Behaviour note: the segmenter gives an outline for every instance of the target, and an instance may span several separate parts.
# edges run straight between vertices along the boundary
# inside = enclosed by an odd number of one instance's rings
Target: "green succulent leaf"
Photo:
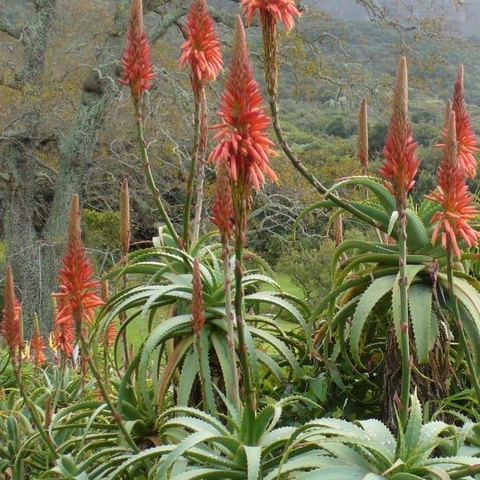
[[[403,439],[404,445],[405,456],[400,455],[400,458],[404,458],[406,460],[415,453],[419,443],[423,422],[423,417],[422,408],[416,394],[411,395],[410,408],[410,412]]]
[[[359,354],[360,340],[364,325],[376,304],[387,294],[392,291],[397,278],[395,274],[375,279],[365,291],[358,302],[353,317],[350,332],[350,345],[353,358],[358,365],[361,365]]]
[[[433,348],[439,333],[436,314],[432,310],[432,302],[433,296],[432,287],[423,283],[416,283],[411,285],[408,298],[411,321],[415,338],[416,354],[420,364],[427,364],[429,360],[429,353]]]

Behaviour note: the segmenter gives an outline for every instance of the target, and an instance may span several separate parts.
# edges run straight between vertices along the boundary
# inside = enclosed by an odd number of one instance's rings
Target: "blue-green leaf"
[[[429,360],[429,353],[434,346],[437,337],[439,333],[436,315],[432,311],[432,298],[433,296],[432,287],[423,283],[416,283],[411,286],[408,294],[408,298],[411,321],[415,338],[416,352],[420,364],[427,364]]]

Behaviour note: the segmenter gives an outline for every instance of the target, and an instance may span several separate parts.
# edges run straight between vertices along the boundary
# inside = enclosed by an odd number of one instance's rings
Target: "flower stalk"
[[[402,377],[400,395],[399,417],[402,428],[406,427],[408,419],[408,409],[410,398],[412,358],[410,352],[410,327],[408,307],[407,242],[407,199],[408,193],[413,186],[420,162],[419,158],[415,155],[416,144],[413,140],[408,115],[408,77],[406,60],[403,56],[399,62],[394,93],[392,116],[384,150],[385,161],[379,173],[385,178],[385,187],[395,196],[398,222],[399,275],[398,279],[400,311],[399,326],[396,334],[400,333],[401,367]]]
[[[258,189],[266,182],[266,175],[276,182],[277,177],[269,165],[269,156],[276,154],[272,147],[273,143],[268,137],[266,132],[270,124],[270,120],[264,111],[259,86],[254,77],[247,51],[245,33],[241,19],[238,15],[236,19],[233,53],[224,91],[222,95],[218,114],[223,122],[213,127],[218,130],[215,138],[218,142],[209,159],[216,162],[218,170],[222,164],[228,172],[232,202],[235,261],[234,271],[235,279],[235,291],[234,306],[238,340],[238,354],[244,391],[246,427],[245,437],[246,443],[252,446],[255,442],[256,394],[256,381],[253,376],[246,339],[245,313],[243,285],[243,254],[247,229],[247,217],[251,207],[251,189]]]
[[[130,19],[127,35],[127,41],[122,59],[123,72],[119,82],[130,87],[136,119],[137,135],[141,158],[143,163],[147,186],[152,194],[154,202],[167,229],[174,240],[178,245],[178,237],[164,206],[158,189],[155,184],[147,151],[147,144],[144,137],[142,107],[144,94],[150,87],[155,76],[150,58],[150,46],[144,28],[143,21],[142,0],[132,0]]]
[[[332,192],[320,182],[300,160],[291,147],[281,126],[278,99],[278,56],[279,44],[277,23],[282,20],[287,32],[294,27],[294,17],[301,14],[292,0],[242,0],[242,6],[249,24],[256,12],[260,16],[262,28],[264,64],[264,74],[273,129],[280,147],[295,169],[321,194],[333,202],[339,207],[349,212],[362,221],[376,228],[381,228],[382,225],[363,212],[354,207],[351,203],[343,200]]]
[[[214,81],[222,68],[222,58],[220,52],[220,44],[218,40],[213,20],[207,11],[207,0],[194,0],[187,15],[184,31],[185,41],[182,46],[182,51],[179,62],[182,67],[189,63],[190,69],[190,78],[194,99],[194,139],[192,156],[187,183],[184,211],[183,240],[187,248],[190,243],[194,244],[198,240],[202,213],[203,195],[203,189],[205,174],[205,166],[208,135],[208,126],[207,105],[205,87],[208,81]],[[194,193],[194,183],[196,194],[192,237],[190,240],[190,214]]]
[[[215,198],[212,209],[212,215],[211,220],[219,229],[221,238],[225,296],[225,315],[227,326],[228,355],[230,371],[230,376],[233,380],[226,385],[226,391],[227,397],[235,407],[240,412],[241,406],[239,391],[240,378],[237,366],[236,341],[235,325],[236,323],[234,310],[232,310],[230,248],[230,242],[232,234],[232,226],[233,210],[230,181],[227,168],[225,163],[221,163],[217,170],[217,186]]]
[[[461,251],[457,241],[462,240],[470,247],[477,244],[479,233],[468,222],[476,217],[479,213],[478,209],[473,203],[473,198],[468,189],[466,178],[471,172],[476,171],[476,160],[470,155],[476,148],[475,135],[471,126],[465,119],[468,115],[459,106],[459,101],[447,104],[446,125],[443,132],[444,139],[442,160],[437,173],[438,188],[425,197],[441,205],[441,210],[435,213],[431,221],[435,226],[432,236],[432,241],[434,245],[439,237],[447,255],[447,276],[450,299],[450,308],[456,321],[460,344],[470,371],[470,376],[477,398],[480,403],[480,385],[476,368],[468,344],[454,289],[454,262],[461,259]],[[459,84],[463,86],[463,69],[460,70],[455,87],[454,100],[459,90]],[[461,135],[461,141],[469,140],[469,148],[467,153],[459,144],[458,131]],[[463,125],[459,128],[457,124],[457,117]]]

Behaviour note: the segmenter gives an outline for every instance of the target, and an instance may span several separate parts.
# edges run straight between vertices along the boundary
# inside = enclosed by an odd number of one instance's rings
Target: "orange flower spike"
[[[300,12],[297,8],[293,0],[242,0],[241,5],[247,21],[247,24],[250,24],[257,10],[262,22],[268,19],[275,22],[283,21],[285,30],[288,33],[294,26],[294,18],[300,16]]]
[[[44,352],[45,348],[45,344],[42,336],[40,330],[38,322],[38,318],[35,314],[34,321],[34,330],[33,335],[30,342],[31,352],[35,366],[41,366],[45,363],[46,359]]]
[[[66,295],[54,294],[54,297],[58,297],[56,304],[56,315],[53,328],[52,337],[52,348],[57,351],[61,351],[66,356],[70,356],[73,350],[76,338],[75,326],[70,303]]]
[[[208,12],[206,0],[194,0],[187,15],[184,33],[186,40],[181,47],[182,52],[179,61],[180,65],[184,68],[187,63],[190,65],[192,73],[191,77],[194,88],[198,88],[204,86],[207,80],[214,81],[219,73],[221,72],[223,63],[220,51],[220,43],[217,38],[217,34],[213,20]]]
[[[458,243],[458,239],[462,238],[469,247],[477,244],[479,233],[468,222],[480,213],[473,203],[473,198],[468,189],[465,176],[464,167],[460,162],[460,158],[457,154],[458,148],[456,133],[456,116],[453,110],[449,116],[446,128],[445,143],[443,147],[443,157],[437,174],[438,188],[425,198],[440,204],[442,209],[434,214],[431,221],[435,226],[432,236],[433,245],[439,236],[443,247],[453,253],[457,258],[461,258],[461,253]]]
[[[195,335],[199,336],[202,328],[205,322],[205,317],[203,297],[203,286],[201,276],[200,266],[199,262],[196,257],[194,261],[193,269],[192,302],[192,323]]]
[[[473,153],[478,151],[476,138],[469,114],[466,108],[464,89],[464,67],[460,66],[458,72],[454,88],[452,108],[455,113],[456,124],[457,154],[459,158],[459,162],[464,170],[466,176],[472,178],[476,177],[476,171],[477,163]],[[444,130],[443,135],[446,136],[446,131]]]
[[[394,93],[393,104],[393,110],[389,129],[384,150],[385,161],[379,173],[386,179],[385,184],[389,191],[395,196],[397,203],[397,209],[401,204],[405,207],[408,193],[415,183],[415,177],[418,171],[420,160],[415,153],[417,145],[413,140],[411,126],[408,117],[408,80],[407,65],[405,57],[401,57],[398,68]]]
[[[15,295],[13,276],[12,271],[10,266],[7,266],[5,273],[4,300],[3,318],[0,331],[9,349],[12,359],[16,359],[22,343],[21,309],[18,301]]]
[[[150,59],[150,46],[146,34],[144,30],[143,19],[142,0],[132,0],[129,25],[127,33],[127,40],[123,57],[121,61],[123,68],[123,72],[119,82],[130,87],[132,97],[135,103],[140,102],[145,91],[149,89],[152,84],[152,80],[155,76],[153,69],[153,65]]]
[[[233,53],[224,91],[221,98],[218,114],[224,123],[213,126],[218,131],[214,138],[219,142],[210,155],[210,160],[216,161],[218,167],[221,162],[226,162],[230,170],[231,181],[247,191],[251,185],[258,190],[265,181],[265,175],[276,181],[277,177],[269,165],[269,155],[277,155],[273,149],[274,143],[268,138],[267,130],[270,125],[270,119],[261,105],[262,101],[259,86],[253,76],[253,71],[248,57],[245,34],[241,18],[237,15]]]
[[[54,294],[60,301],[57,317],[57,321],[67,321],[64,317],[72,317],[77,326],[84,320],[90,323],[93,321],[94,308],[104,304],[103,300],[95,294],[95,290],[99,290],[101,283],[93,278],[94,270],[85,253],[84,247],[81,239],[80,216],[78,195],[73,195],[68,228],[68,237],[66,253],[62,259],[62,266],[58,274],[59,288],[59,293]]]

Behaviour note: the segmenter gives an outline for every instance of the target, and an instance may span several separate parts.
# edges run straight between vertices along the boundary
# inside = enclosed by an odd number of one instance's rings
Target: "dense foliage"
[[[305,119],[305,130],[280,116],[279,40],[294,28],[300,13],[292,0],[241,0],[241,11],[247,21],[260,20],[266,106],[250,60],[243,18],[237,14],[228,66],[223,66],[218,35],[205,0],[194,0],[186,17],[179,63],[188,71],[192,93],[193,135],[181,206],[173,215],[150,161],[148,92],[156,75],[143,22],[142,0],[132,0],[120,82],[130,90],[141,166],[159,224],[150,244],[132,247],[131,198],[127,179],[121,186],[118,215],[83,209],[83,226],[78,194],[72,196],[68,224],[68,239],[58,275],[54,325],[47,343],[35,316],[31,339],[23,339],[22,307],[18,301],[11,266],[6,267],[0,353],[0,474],[7,479],[251,479],[474,479],[480,475],[480,421],[477,410],[480,399],[480,291],[477,244],[479,207],[470,189],[476,173],[476,138],[464,91],[464,67],[460,66],[447,108],[409,111],[409,74],[406,57],[400,56],[387,128],[375,122],[369,136],[368,101],[362,100],[357,122],[344,112],[354,109],[345,96],[337,110],[323,116],[321,127]],[[276,167],[288,162],[319,196],[300,212],[276,188],[286,169]],[[209,125],[207,90],[223,68],[227,69],[215,125]],[[437,146],[440,164],[431,178],[421,176],[425,161]],[[210,202],[206,202],[208,167],[216,165]],[[265,231],[267,224],[277,235],[255,243],[252,233]],[[86,251],[94,246],[108,249],[109,256],[89,256]],[[109,270],[97,281],[92,260]],[[288,222],[270,222],[284,205]],[[326,161],[322,169],[315,168],[316,154]],[[377,161],[380,176],[368,175]],[[209,131],[213,130],[212,148],[208,148]],[[291,258],[280,254],[288,246]]]

